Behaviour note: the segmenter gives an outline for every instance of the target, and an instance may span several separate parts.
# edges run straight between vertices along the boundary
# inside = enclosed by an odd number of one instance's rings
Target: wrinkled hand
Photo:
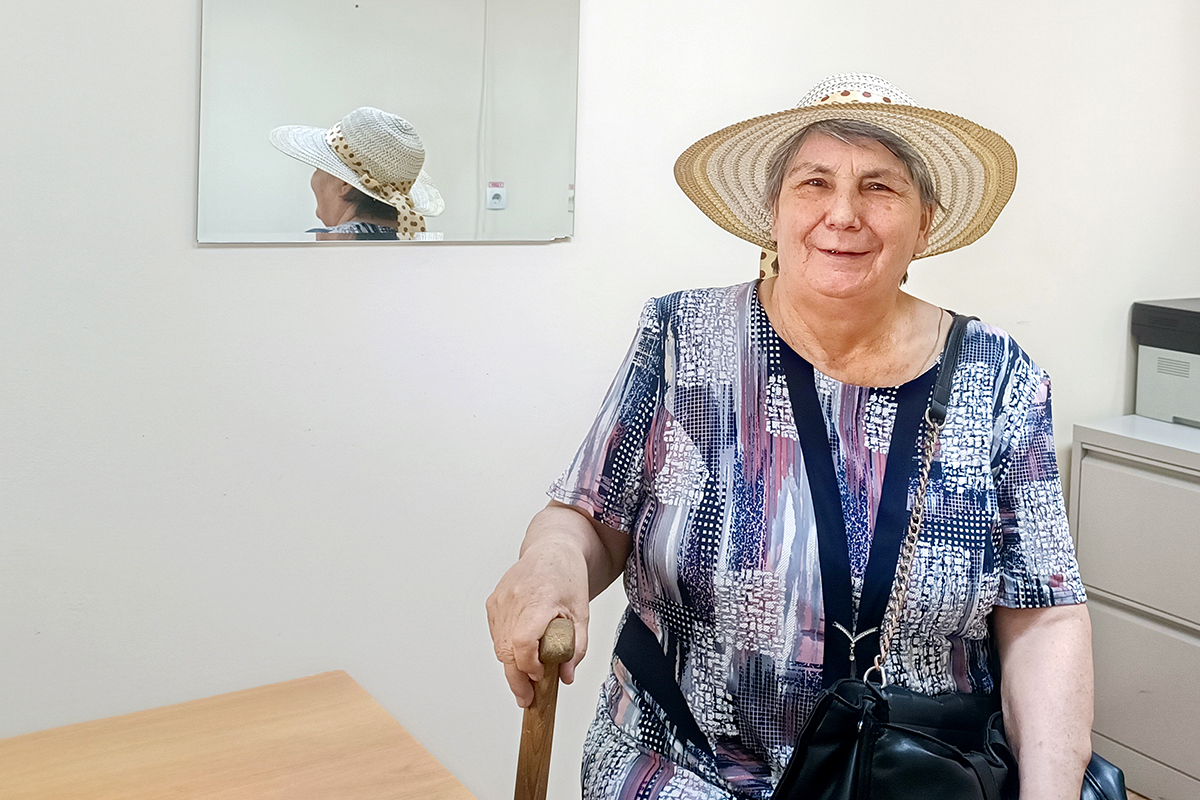
[[[530,707],[534,698],[534,683],[544,676],[544,667],[538,656],[540,639],[550,621],[560,616],[573,621],[575,628],[575,651],[571,660],[561,665],[559,674],[563,683],[572,684],[576,667],[586,653],[589,612],[589,585],[588,564],[581,551],[566,539],[551,538],[529,546],[514,565],[504,575],[487,601],[488,620],[497,659],[503,664],[506,678],[521,708]]]

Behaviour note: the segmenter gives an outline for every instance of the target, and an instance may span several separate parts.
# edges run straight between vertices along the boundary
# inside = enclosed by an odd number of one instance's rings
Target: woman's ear
[[[913,257],[921,255],[928,247],[929,241],[929,237],[936,208],[935,206],[923,206],[919,232],[915,243]]]
[[[353,188],[350,184],[345,181],[339,179],[339,185],[337,190],[338,194],[338,197],[344,199],[347,193]]]

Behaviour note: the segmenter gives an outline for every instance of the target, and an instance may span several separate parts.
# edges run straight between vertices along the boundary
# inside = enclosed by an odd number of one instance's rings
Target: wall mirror
[[[579,0],[255,0],[203,0],[197,236],[201,243],[318,241],[317,201],[310,183],[314,168],[275,149],[269,138],[272,129],[290,124],[330,128],[355,108],[372,107],[398,115],[414,125],[426,153],[423,168],[444,206],[440,214],[425,217],[426,232],[418,239],[450,241],[542,241],[570,237],[573,227]]]

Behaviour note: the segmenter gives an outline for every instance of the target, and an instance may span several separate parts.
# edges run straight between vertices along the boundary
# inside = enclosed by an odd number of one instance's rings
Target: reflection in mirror
[[[329,130],[306,126],[282,126],[271,131],[270,141],[278,150],[314,168],[310,183],[316,203],[316,215],[324,226],[308,230],[319,240],[420,240],[429,236],[425,218],[440,215],[445,203],[422,166],[425,158],[424,147],[414,126],[399,116],[371,108],[354,109]]]
[[[404,239],[406,214],[413,239],[457,241],[538,241],[568,237],[572,234],[578,22],[578,0],[446,0],[436,3],[391,0],[204,0],[198,214],[197,229],[199,242],[299,242],[332,239]],[[373,162],[352,150],[355,143],[378,156]],[[338,226],[356,222],[364,226],[347,232]],[[399,149],[387,151],[389,135]],[[418,176],[405,177],[415,163]],[[396,227],[387,226],[395,209]]]

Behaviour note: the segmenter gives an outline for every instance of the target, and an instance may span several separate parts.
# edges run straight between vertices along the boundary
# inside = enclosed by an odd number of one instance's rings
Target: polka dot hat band
[[[417,164],[417,171],[410,180],[379,180],[372,176],[361,158],[357,156],[342,134],[342,126],[339,122],[326,132],[325,141],[344,165],[357,175],[364,191],[385,203],[396,208],[398,213],[397,231],[400,238],[412,238],[416,233],[427,231],[424,217],[416,210],[410,193],[420,169],[420,163]]]

